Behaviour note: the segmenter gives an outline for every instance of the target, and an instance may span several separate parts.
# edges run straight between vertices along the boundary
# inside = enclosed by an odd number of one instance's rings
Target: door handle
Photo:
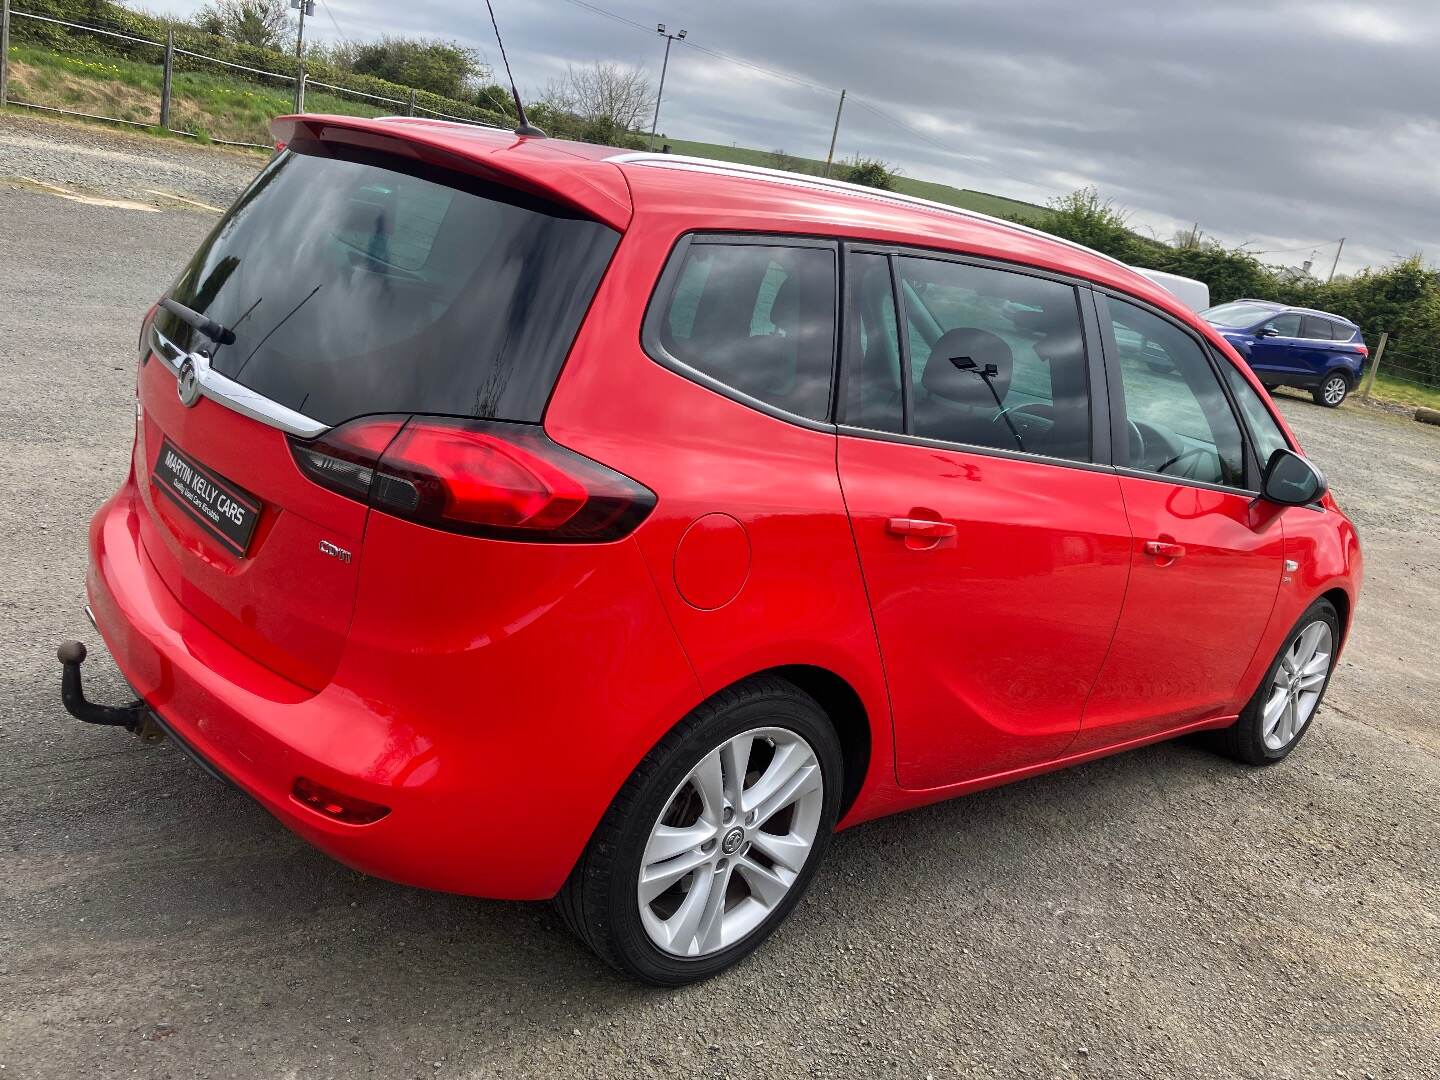
[[[888,520],[887,529],[890,533],[901,536],[929,539],[939,539],[956,535],[957,531],[956,526],[947,522],[914,518],[895,517]]]
[[[1147,554],[1162,559],[1172,560],[1183,556],[1186,550],[1183,545],[1171,542],[1153,540],[1145,542],[1144,549]]]

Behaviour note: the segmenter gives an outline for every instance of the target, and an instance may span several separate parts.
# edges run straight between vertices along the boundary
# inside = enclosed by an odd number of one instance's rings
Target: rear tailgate
[[[574,158],[562,169],[551,151],[531,162],[523,145],[499,167],[466,160],[459,151],[437,149],[435,137],[380,122],[330,123],[303,119],[289,124],[290,148],[271,162],[215,229],[167,295],[233,332],[233,341],[215,342],[174,310],[157,310],[138,382],[140,421],[135,470],[148,512],[138,526],[147,553],[176,598],[209,628],[279,674],[315,690],[334,672],[352,619],[368,511],[365,496],[347,497],[304,475],[293,458],[299,441],[360,418],[370,439],[386,439],[413,413],[538,424],[566,353],[620,237],[613,220],[628,219],[628,195],[616,166]],[[516,141],[489,131],[484,153],[497,160]],[[187,364],[200,371],[199,392],[182,400]]]

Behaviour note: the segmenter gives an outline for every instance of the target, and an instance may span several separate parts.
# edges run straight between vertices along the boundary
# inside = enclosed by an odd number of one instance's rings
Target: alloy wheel
[[[1338,405],[1344,400],[1348,388],[1346,380],[1341,376],[1336,375],[1327,380],[1323,388],[1324,401],[1329,405]]]
[[[641,862],[637,890],[641,921],[650,940],[667,954],[691,958],[709,955],[738,942],[757,929],[791,890],[813,849],[823,808],[824,778],[816,753],[806,740],[791,730],[768,727],[752,729],[735,736],[707,753],[676,788],[652,828]]]
[[[1310,720],[1319,702],[1330,668],[1333,638],[1329,625],[1319,620],[1306,625],[1282,654],[1262,714],[1261,734],[1266,748],[1272,751],[1282,750],[1296,739]]]

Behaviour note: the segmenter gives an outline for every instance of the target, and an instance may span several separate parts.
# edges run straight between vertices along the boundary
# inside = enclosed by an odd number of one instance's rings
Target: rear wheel
[[[828,718],[813,699],[781,678],[760,678],[746,682],[699,707],[645,758],[616,798],[556,901],[568,925],[604,960],[627,975],[658,985],[678,986],[712,976],[748,955],[778,926],[804,893],[826,848],[837,816],[842,768],[839,742]]]
[[[1271,765],[1287,756],[1310,727],[1328,685],[1340,639],[1339,621],[1335,608],[1328,600],[1320,599],[1301,616],[1254,695],[1234,725],[1215,734],[1221,751],[1252,765]]]
[[[1333,372],[1325,376],[1320,384],[1312,392],[1313,401],[1320,405],[1332,408],[1339,406],[1345,399],[1350,388],[1350,381],[1344,373],[1338,372]]]

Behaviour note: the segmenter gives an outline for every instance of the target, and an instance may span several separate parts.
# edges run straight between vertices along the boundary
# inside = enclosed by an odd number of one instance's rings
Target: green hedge
[[[107,0],[12,0],[12,12],[44,16],[163,43],[169,30],[174,29],[177,47],[215,59],[283,75],[293,81],[298,75],[298,61],[295,55],[243,45],[196,29],[187,23],[127,9]],[[129,41],[23,18],[12,18],[11,35],[14,42],[34,45],[76,56],[119,56],[143,62],[163,63],[163,47]],[[343,70],[316,58],[309,58],[305,66],[310,79],[402,102],[407,102],[412,88],[378,78]],[[510,125],[513,121],[506,112],[418,90],[414,96],[418,108],[486,123]],[[176,55],[175,69],[214,73],[227,70],[200,58]],[[271,87],[279,80],[233,73]],[[486,93],[499,102],[504,96]]]

